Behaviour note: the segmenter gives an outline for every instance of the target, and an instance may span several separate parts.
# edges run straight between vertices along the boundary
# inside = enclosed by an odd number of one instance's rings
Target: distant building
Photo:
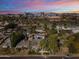
[[[50,16],[52,17],[48,16],[50,22],[56,22],[61,21],[61,17],[59,16]]]

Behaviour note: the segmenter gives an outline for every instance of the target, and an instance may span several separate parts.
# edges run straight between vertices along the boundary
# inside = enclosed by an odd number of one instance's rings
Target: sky
[[[79,0],[0,0],[0,13],[13,13],[26,12],[67,12],[70,11],[68,12],[73,11],[79,11]]]

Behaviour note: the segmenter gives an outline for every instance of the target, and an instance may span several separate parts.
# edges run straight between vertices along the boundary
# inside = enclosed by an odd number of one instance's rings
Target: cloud
[[[54,8],[52,9],[56,8],[60,8],[61,6],[61,8],[69,6],[78,6],[79,4],[79,0],[63,0],[53,1],[51,0],[51,3],[50,1],[48,2],[45,0],[31,0],[29,1],[24,3],[25,5],[24,9],[25,8],[34,9],[40,9],[38,10],[43,9],[43,10],[47,9],[51,9]],[[28,4],[28,8],[27,6]]]
[[[71,10],[75,8],[76,7],[78,9],[77,5],[78,7],[79,5],[79,0],[0,0],[0,9],[3,10],[9,10],[20,11],[33,10],[39,10],[37,11],[41,10],[46,11],[46,10],[50,11],[48,10],[52,11],[56,11],[61,10],[62,11],[66,9]],[[3,8],[3,7],[7,7],[8,8]]]

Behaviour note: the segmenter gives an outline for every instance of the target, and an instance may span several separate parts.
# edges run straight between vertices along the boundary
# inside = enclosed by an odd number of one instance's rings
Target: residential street
[[[79,57],[68,57],[56,56],[51,56],[47,57],[39,56],[28,56],[24,57],[0,57],[0,59],[79,59]]]

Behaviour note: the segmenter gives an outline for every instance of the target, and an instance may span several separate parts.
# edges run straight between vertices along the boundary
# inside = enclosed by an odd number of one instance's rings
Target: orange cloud
[[[60,0],[62,1],[52,2],[46,3],[49,5],[57,5],[64,6],[68,6],[79,5],[79,0],[68,0],[64,1],[66,0]]]

